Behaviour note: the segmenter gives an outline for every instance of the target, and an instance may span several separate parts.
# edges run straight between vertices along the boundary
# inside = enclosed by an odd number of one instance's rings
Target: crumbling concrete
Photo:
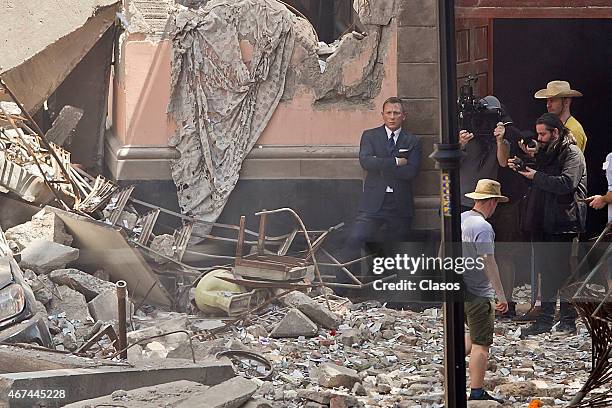
[[[174,241],[174,236],[167,234],[162,234],[154,237],[151,243],[150,248],[155,251],[161,253],[161,254],[171,258],[173,257],[175,252]],[[165,258],[161,257],[156,254],[153,254],[153,258],[158,264],[163,264],[169,262]]]
[[[360,378],[356,370],[348,368],[331,363],[324,363],[319,366],[319,372],[318,379],[319,385],[330,388],[339,387],[344,387],[351,390],[355,383],[359,382]]]
[[[270,336],[275,338],[284,337],[297,337],[304,336],[308,337],[316,335],[318,331],[317,325],[311,321],[308,317],[297,309],[290,309],[286,315],[271,332]]]
[[[8,0],[4,7],[3,17],[5,22],[0,28],[0,38],[10,39],[20,46],[4,47],[1,72],[3,77],[29,112],[34,112],[52,93],[62,82],[70,72],[115,21],[115,16],[121,7],[121,2],[114,0],[71,0],[62,3],[62,8],[53,2],[21,1]]]
[[[341,322],[341,318],[323,305],[315,301],[305,294],[297,290],[286,295],[282,300],[284,304],[295,307],[307,316],[314,322],[325,328],[332,329],[337,329]]]
[[[190,397],[184,401],[176,405],[177,408],[237,408],[242,406],[257,391],[258,387],[253,381],[240,377],[235,377]]]
[[[55,284],[51,281],[47,275],[37,275],[32,271],[28,269],[24,271],[24,277],[31,288],[37,301],[41,302],[44,306],[50,303],[53,297],[53,291],[55,291]]]
[[[54,270],[65,268],[70,263],[77,260],[79,256],[79,250],[60,244],[39,239],[36,239],[21,251],[21,260],[19,264],[23,269],[30,269],[39,274],[48,273]]]
[[[11,240],[17,243],[21,250],[37,239],[40,239],[68,246],[72,244],[73,238],[65,230],[63,221],[56,216],[53,212],[49,212],[42,210],[31,217],[31,221],[15,226],[6,230],[5,234],[6,240]]]
[[[0,405],[9,403],[8,395],[11,390],[15,391],[24,389],[55,390],[63,390],[65,398],[49,399],[24,398],[22,399],[10,399],[11,407],[22,408],[30,408],[39,402],[44,402],[48,408],[55,408],[74,402],[110,394],[116,390],[130,390],[142,387],[182,380],[187,380],[206,385],[215,385],[234,377],[233,368],[228,359],[202,361],[197,364],[190,363],[183,360],[173,360],[167,359],[160,362],[149,361],[136,367],[102,367],[94,369],[66,369],[4,374],[0,375]]]
[[[58,285],[64,285],[68,286],[84,295],[87,301],[91,301],[99,295],[104,292],[112,290],[116,290],[116,286],[109,282],[97,278],[89,274],[73,268],[66,269],[58,269],[54,270],[49,274],[49,278]]]
[[[104,362],[88,358],[54,352],[49,352],[13,346],[0,345],[0,373],[9,373],[26,372],[50,370],[74,368],[93,368],[101,366]]]
[[[88,303],[90,313],[95,320],[107,321],[118,320],[118,302],[117,291],[113,288],[104,291]],[[134,307],[133,303],[128,301],[126,309],[126,321],[130,321],[130,319],[133,314]]]
[[[84,323],[92,320],[85,298],[82,294],[67,287],[62,285],[57,287],[57,296],[54,296],[51,301],[49,307],[49,314],[61,314],[65,313],[65,318],[72,320],[77,320]]]
[[[137,342],[149,337],[180,330],[187,330],[189,323],[187,315],[180,314],[176,314],[164,320],[160,319],[155,321],[153,326],[147,327],[134,331],[128,332],[127,335],[129,343]],[[176,335],[179,342],[186,340],[186,335],[181,333],[176,334]],[[165,341],[169,341],[169,336],[166,336]]]
[[[66,405],[64,408],[86,408],[108,406],[113,406],[120,403],[123,408],[157,408],[161,406],[172,406],[188,398],[193,394],[200,393],[209,388],[208,386],[200,384],[193,381],[181,380],[177,381],[148,387],[139,388],[128,391],[122,396],[115,395],[113,399],[113,394],[98,398],[81,401]]]

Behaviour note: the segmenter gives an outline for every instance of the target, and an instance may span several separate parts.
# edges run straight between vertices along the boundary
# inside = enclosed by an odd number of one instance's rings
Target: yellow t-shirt
[[[576,140],[577,145],[583,153],[585,150],[587,141],[587,137],[585,132],[581,124],[571,115],[567,121],[566,120],[565,126],[569,129]]]

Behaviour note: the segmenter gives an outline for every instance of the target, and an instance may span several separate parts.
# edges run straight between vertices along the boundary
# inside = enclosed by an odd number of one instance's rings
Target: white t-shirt
[[[488,223],[482,215],[471,210],[461,213],[461,220],[463,258],[470,258],[475,259],[487,255],[493,256],[494,252],[494,244],[495,234],[491,224]],[[463,275],[463,279],[467,290],[474,295],[489,298],[494,298],[495,292],[483,269],[476,268],[466,270]]]

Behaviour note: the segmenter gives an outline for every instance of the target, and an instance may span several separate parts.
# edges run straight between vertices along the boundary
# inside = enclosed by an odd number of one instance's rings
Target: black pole
[[[430,157],[436,160],[436,167],[440,169],[441,199],[441,220],[443,257],[456,257],[461,256],[460,204],[459,167],[462,154],[458,142],[455,33],[454,14],[454,0],[439,0],[440,85],[441,127],[440,143],[435,146],[435,150]],[[464,308],[461,296],[445,296],[444,308],[445,372],[445,408],[466,408],[466,380],[464,326]],[[452,271],[446,276],[446,281],[461,282],[461,277]]]

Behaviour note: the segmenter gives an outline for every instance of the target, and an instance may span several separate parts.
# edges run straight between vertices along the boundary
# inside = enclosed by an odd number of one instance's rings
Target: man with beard
[[[522,332],[522,337],[548,332],[552,329],[557,297],[571,273],[570,260],[572,241],[577,234],[584,231],[586,215],[586,165],[584,156],[557,115],[546,113],[536,121],[536,129],[538,144],[534,149],[520,143],[521,148],[529,155],[535,157],[535,168],[522,166],[518,158],[508,159],[508,165],[531,182],[531,187],[523,213],[523,224],[531,226],[532,241],[536,242],[535,257],[536,268],[541,276],[542,305],[540,313],[535,322]],[[573,334],[576,330],[576,313],[573,306],[561,295],[560,324],[557,330]]]

